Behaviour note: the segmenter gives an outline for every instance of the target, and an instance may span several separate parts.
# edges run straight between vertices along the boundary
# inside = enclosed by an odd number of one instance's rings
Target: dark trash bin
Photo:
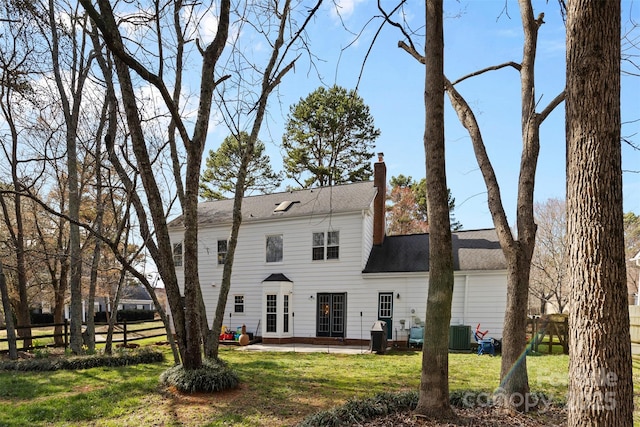
[[[385,321],[377,320],[373,325],[370,332],[371,332],[370,351],[377,353],[385,353],[387,346],[387,326]]]

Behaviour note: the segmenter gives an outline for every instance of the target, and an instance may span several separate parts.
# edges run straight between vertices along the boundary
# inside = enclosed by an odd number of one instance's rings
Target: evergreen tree
[[[285,152],[284,165],[286,176],[293,179],[303,188],[314,186],[330,186],[339,184],[369,180],[372,175],[370,160],[373,155],[374,142],[380,134],[380,130],[375,128],[373,118],[363,100],[354,90],[348,91],[338,85],[327,89],[320,87],[298,103],[291,106],[286,125],[286,131],[283,137],[283,145]]]
[[[249,139],[249,134],[243,131],[238,136],[232,134],[225,138],[218,150],[210,150],[205,162],[206,168],[200,178],[200,197],[209,200],[218,200],[226,198],[234,193],[239,169],[241,165],[243,154]],[[269,156],[264,153],[265,149],[264,143],[257,141],[254,147],[254,153],[248,167],[244,190],[246,195],[256,192],[264,194],[272,192],[279,186],[282,180],[281,173],[275,173],[271,167]]]

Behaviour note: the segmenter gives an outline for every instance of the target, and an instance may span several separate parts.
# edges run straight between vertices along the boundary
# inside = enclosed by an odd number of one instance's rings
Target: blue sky
[[[389,177],[404,174],[418,180],[425,176],[423,139],[424,127],[424,67],[396,46],[402,37],[396,28],[385,27],[370,52],[358,89],[360,95],[369,107],[381,134],[374,151],[384,153]],[[375,1],[341,1],[342,25],[333,11],[324,9],[309,31],[311,47],[320,60],[315,62],[322,78],[303,61],[299,62],[294,73],[287,75],[270,104],[268,120],[263,127],[261,138],[265,143],[274,168],[279,171],[282,165],[280,145],[289,106],[322,85],[338,84],[350,89],[355,88],[363,61],[380,20],[375,20],[365,28],[368,18],[378,14]],[[510,61],[520,62],[522,55],[522,31],[517,1],[506,0],[508,16],[504,10],[505,0],[445,0],[445,75],[452,80],[482,68]],[[518,73],[511,67],[466,80],[457,87],[472,107],[480,124],[484,140],[498,178],[509,223],[514,225],[521,142],[520,133],[520,90]],[[486,203],[486,190],[466,131],[459,123],[447,99],[445,122],[448,184],[456,201],[456,217],[466,229],[494,227]],[[545,12],[545,24],[540,28],[536,69],[536,92],[540,111],[563,89],[565,76],[565,30],[556,1],[533,0],[535,15]],[[564,104],[560,104],[541,126],[541,146],[535,192],[536,201],[565,197]],[[640,146],[640,76],[622,76],[622,121],[635,122],[623,125],[622,134]],[[640,213],[640,152],[623,145],[623,170],[630,170],[623,175],[624,210]],[[418,31],[424,24],[423,2],[410,0],[405,10],[406,20]],[[623,27],[628,29],[630,16],[640,23],[640,3],[623,0]],[[213,131],[206,149],[216,149],[228,132],[219,127]],[[382,4],[391,7],[395,2],[382,0]],[[353,41],[363,28],[360,38]]]

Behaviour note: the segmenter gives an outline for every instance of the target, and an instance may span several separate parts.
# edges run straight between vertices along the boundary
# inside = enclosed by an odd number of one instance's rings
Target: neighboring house
[[[139,284],[134,285],[128,285],[123,288],[118,306],[118,310],[155,310],[153,301],[149,293],[145,287]]]
[[[263,342],[278,343],[293,342],[362,344],[370,340],[370,330],[375,321],[381,319],[387,322],[389,339],[405,343],[410,326],[422,324],[426,310],[429,248],[428,235],[385,236],[386,167],[381,156],[375,166],[374,181],[257,196],[245,197],[242,208],[243,220],[240,230],[224,324],[234,329],[245,323],[248,331],[262,337]],[[453,232],[454,260],[454,290],[451,325],[469,325],[473,331],[478,323],[494,337],[501,337],[506,303],[506,263],[494,229]],[[231,227],[233,199],[199,203],[199,265],[200,283],[210,325],[216,308]],[[181,216],[169,224],[176,268],[181,283],[183,259],[183,222]]]
[[[629,260],[636,265],[632,265],[630,269],[633,275],[633,270],[636,270],[637,278],[637,283],[628,283],[629,295],[629,301],[630,305],[640,305],[640,267],[640,251],[634,257]],[[634,278],[630,281],[632,282],[636,279]]]
[[[133,285],[125,285],[121,292],[120,300],[118,306],[118,310],[155,310],[154,304],[152,299],[145,287],[140,284],[135,284]],[[111,310],[110,302],[103,297],[96,297],[94,304],[94,313],[102,312]],[[87,317],[87,300],[82,300],[82,318],[86,323]],[[65,305],[64,315],[66,319],[70,319],[70,308],[69,303]]]

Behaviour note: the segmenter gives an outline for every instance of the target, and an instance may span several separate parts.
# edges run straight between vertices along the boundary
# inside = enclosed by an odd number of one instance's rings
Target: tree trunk
[[[16,220],[16,226],[17,230],[16,239],[17,283],[19,299],[19,309],[16,315],[18,323],[21,327],[17,331],[23,342],[24,348],[28,348],[32,347],[30,311],[27,289],[27,281],[25,255],[24,240],[24,228],[22,215],[21,198],[17,193],[14,198],[15,202]],[[21,191],[21,185],[16,179],[15,183],[17,184],[15,188],[17,191]]]
[[[87,346],[90,353],[94,352],[96,343],[95,338],[94,305],[98,276],[98,272],[103,244],[99,238],[95,238],[95,242],[91,265],[89,289],[87,313]],[[99,134],[96,140],[95,157],[96,183],[95,181],[96,193],[96,217],[94,223],[94,227],[97,234],[101,235],[103,231],[103,220],[105,208],[105,204],[103,198],[102,173],[102,142]],[[100,128],[103,128],[107,113],[107,107],[110,100],[106,99],[100,119]]]
[[[627,299],[623,228],[620,113],[621,10],[619,1],[575,0],[567,3],[567,90],[566,113],[567,169],[567,224],[570,296],[569,337],[570,348],[568,418],[568,426],[631,426],[633,422],[633,398],[632,367]]]
[[[526,364],[526,321],[527,317],[526,310],[528,298],[529,270],[527,260],[521,250],[513,249],[506,252],[508,266],[507,281],[507,301],[505,314],[502,344],[501,383],[496,395],[499,404],[504,407],[511,408],[521,411],[527,411],[534,408],[527,407],[529,389],[528,376]]]
[[[2,301],[5,320],[7,337],[9,350],[9,359],[14,360],[18,359],[17,350],[16,335],[14,327],[11,305],[9,301],[8,290],[2,264],[0,261],[0,298]]]
[[[60,346],[64,345],[63,328],[60,324],[64,322],[64,311],[66,290],[67,288],[66,284],[67,278],[62,276],[58,279],[54,279],[58,282],[57,286],[54,284],[54,296],[53,319],[57,326],[54,327],[54,342],[56,346]]]
[[[125,280],[125,272],[124,268],[121,272],[116,289],[115,297],[111,306],[111,310],[105,310],[108,314],[108,323],[106,339],[105,346],[105,354],[112,354],[113,333],[117,317],[118,306],[120,299],[122,287]]]
[[[424,143],[426,162],[427,195],[429,232],[429,274],[428,295],[425,319],[425,331],[423,351],[419,402],[415,410],[416,414],[444,420],[453,416],[449,398],[448,373],[448,358],[449,330],[454,279],[453,274],[452,240],[451,233],[445,163],[444,114],[444,72],[443,4],[442,0],[426,0],[426,40],[425,53],[426,65],[425,88],[425,126]]]

